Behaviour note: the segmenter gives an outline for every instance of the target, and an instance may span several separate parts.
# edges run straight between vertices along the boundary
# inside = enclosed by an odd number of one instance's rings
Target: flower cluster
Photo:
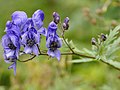
[[[47,30],[44,26],[43,28],[44,14],[44,13],[42,10],[38,10],[34,12],[31,18],[28,18],[26,13],[23,11],[15,11],[11,16],[12,21],[7,21],[5,30],[6,34],[2,37],[2,45],[4,50],[4,54],[3,54],[5,62],[8,63],[12,63],[8,68],[8,69],[12,69],[14,70],[14,74],[16,74],[16,65],[18,58],[19,60],[20,50],[22,46],[24,48],[23,52],[26,54],[31,54],[37,56],[41,54],[39,46],[40,48],[41,35],[45,36],[46,38],[46,46],[48,49],[47,54],[51,57],[56,57],[59,61],[60,59],[61,54],[60,51],[57,49],[60,48],[62,45],[62,41],[58,34],[57,33],[57,28],[58,28],[57,24],[59,23],[60,19],[60,17],[58,13],[54,12],[53,15],[53,21],[49,23]],[[68,17],[64,22],[64,24],[63,28],[67,29],[68,28],[68,24],[67,23],[69,22]]]

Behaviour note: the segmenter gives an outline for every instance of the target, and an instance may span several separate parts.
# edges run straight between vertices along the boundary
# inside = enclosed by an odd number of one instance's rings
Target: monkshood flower
[[[24,52],[27,54],[29,54],[34,53],[36,55],[40,54],[39,53],[39,51],[37,45],[39,45],[40,41],[40,36],[36,29],[34,27],[30,27],[32,28],[28,28],[30,29],[27,31],[21,36],[22,38],[21,42],[24,47]]]
[[[25,12],[23,11],[16,11],[12,14],[11,19],[12,17],[12,22],[17,25],[21,28],[27,20],[27,16]]]
[[[48,27],[47,36],[47,40],[50,36],[54,36],[58,33],[56,33],[57,28],[57,24],[56,23],[52,21],[49,25]]]
[[[39,31],[37,32],[43,35],[46,36],[47,32],[46,28],[43,27],[44,13],[42,10],[36,10],[32,16],[32,19],[34,23],[35,29]]]
[[[20,35],[20,30],[19,26],[10,21],[7,21],[5,31],[7,34],[14,34],[18,36],[19,38],[21,34]]]
[[[61,37],[60,39],[58,35],[54,35],[56,36],[52,36],[48,37],[47,41],[46,42],[46,46],[48,49],[48,50],[47,54],[52,57],[56,57],[59,61],[60,59],[61,54],[60,51],[57,49],[60,48],[62,46],[62,42]]]
[[[4,59],[6,63],[10,63],[13,62],[13,64],[7,69],[9,69],[13,68],[14,70],[14,74],[16,74],[16,60],[18,59],[20,47],[20,42],[18,36],[17,36],[13,34],[7,34],[3,36],[2,39],[2,45],[4,49],[4,56],[3,54],[4,58]]]

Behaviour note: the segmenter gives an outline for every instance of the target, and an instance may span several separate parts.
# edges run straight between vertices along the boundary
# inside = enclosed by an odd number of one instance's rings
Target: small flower
[[[97,43],[95,38],[92,38],[91,41],[92,45],[96,45],[96,43]]]
[[[18,36],[19,38],[21,34],[20,33],[20,27],[19,29],[18,25],[16,25],[12,22],[11,21],[7,21],[5,31],[7,34],[14,34]]]
[[[36,31],[34,27],[31,27],[29,30],[22,35],[22,38],[21,42],[23,46],[24,44],[24,52],[28,54],[33,53],[36,55],[40,54],[39,53],[39,51],[37,45],[39,45],[40,41],[40,36],[38,32]]]
[[[52,21],[49,25],[48,28],[47,34],[47,38],[51,36],[51,35],[54,36],[56,35],[57,26],[55,22]]]
[[[36,10],[32,16],[32,19],[34,23],[35,29],[39,31],[37,32],[43,35],[46,36],[46,32],[47,34],[46,30],[47,29],[43,27],[44,13],[42,10]]]
[[[57,12],[53,12],[53,16],[54,20],[53,20],[57,25],[59,23],[60,19],[60,17],[58,13]]]
[[[62,40],[57,36],[59,35],[54,35],[56,36],[52,36],[48,37],[46,44],[46,46],[48,49],[48,50],[47,54],[52,57],[56,57],[59,61],[60,59],[60,55],[61,57],[60,51],[57,49],[60,48],[62,45]]]
[[[20,26],[18,27],[22,27],[27,20],[27,16],[25,12],[23,11],[16,11],[12,14],[11,18],[12,16],[12,21],[14,24]]]
[[[3,36],[2,39],[2,45],[4,49],[4,54],[3,54],[5,62],[8,63],[13,62],[14,64],[14,68],[13,68],[14,70],[14,74],[16,74],[16,60],[18,59],[19,55],[20,46],[20,42],[18,36],[17,36],[13,34],[7,34]]]
[[[67,16],[64,20],[63,27],[64,30],[68,30],[69,26],[68,22],[69,24],[69,18]]]
[[[104,41],[107,39],[106,35],[102,34],[101,35],[101,40]]]

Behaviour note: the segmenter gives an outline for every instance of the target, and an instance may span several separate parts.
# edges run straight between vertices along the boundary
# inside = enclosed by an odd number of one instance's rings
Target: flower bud
[[[63,27],[64,30],[68,30],[69,26],[68,22],[69,24],[69,18],[67,16],[64,20]]]
[[[101,40],[104,41],[107,39],[106,35],[102,34],[101,35]]]
[[[96,40],[97,39],[93,38],[91,40],[92,45],[96,45]]]
[[[59,23],[60,19],[60,17],[58,13],[57,12],[53,12],[53,16],[54,20],[53,20],[57,25]]]

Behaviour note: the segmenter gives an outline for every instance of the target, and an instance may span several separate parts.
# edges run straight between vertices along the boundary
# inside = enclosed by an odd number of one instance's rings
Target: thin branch
[[[120,68],[114,66],[107,62],[103,60],[99,60],[102,62],[116,69],[120,71]]]
[[[34,56],[33,56],[30,58],[26,60],[21,61],[21,60],[18,59],[19,62],[27,62],[34,59],[36,56],[35,54]]]
[[[81,54],[74,53],[68,52],[63,52],[65,53],[61,53],[61,55],[74,55],[82,57],[90,58],[95,59],[95,57],[85,55]],[[23,62],[27,62],[34,59],[36,56],[37,55],[30,54],[33,55],[32,57],[26,60],[21,60],[23,61],[19,60],[17,61]],[[41,55],[48,56],[48,54],[46,53],[40,53],[39,56]]]
[[[37,47],[40,54],[41,54],[40,48],[39,47],[37,43]]]

